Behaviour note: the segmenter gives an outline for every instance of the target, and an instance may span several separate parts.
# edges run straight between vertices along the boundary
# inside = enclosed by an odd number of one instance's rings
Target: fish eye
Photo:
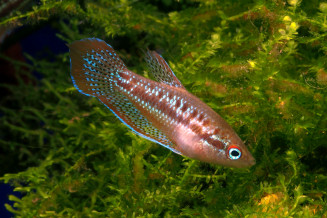
[[[228,155],[231,160],[236,160],[240,158],[241,156],[241,149],[240,151],[239,147],[233,145],[229,147],[228,150]]]

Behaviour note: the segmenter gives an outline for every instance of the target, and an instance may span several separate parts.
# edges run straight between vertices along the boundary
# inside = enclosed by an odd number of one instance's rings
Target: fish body
[[[246,167],[251,166],[256,162],[242,141],[225,120],[199,99],[187,91],[176,77],[168,65],[160,55],[153,51],[147,51],[146,61],[156,81],[143,77],[129,70],[121,60],[111,46],[98,39],[86,39],[74,42],[70,45],[71,69],[71,74],[75,87],[84,94],[98,98],[104,104],[127,126],[140,136],[160,144],[178,154],[202,161],[232,167]]]

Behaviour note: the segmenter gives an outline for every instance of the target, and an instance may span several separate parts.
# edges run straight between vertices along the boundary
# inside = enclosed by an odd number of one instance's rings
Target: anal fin
[[[122,94],[117,92],[113,95],[107,97],[103,96],[98,96],[99,100],[109,108],[119,119],[135,133],[139,135],[144,138],[157,143],[171,150],[176,153],[181,155],[181,153],[173,148],[175,146],[173,142],[168,139],[165,134],[155,127],[149,122],[147,118],[143,116],[140,112],[127,97]]]

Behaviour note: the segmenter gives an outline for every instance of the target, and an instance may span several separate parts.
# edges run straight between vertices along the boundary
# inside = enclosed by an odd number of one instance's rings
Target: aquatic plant
[[[5,205],[14,214],[22,217],[41,216],[45,217],[64,216],[114,217],[119,216],[222,216],[226,217],[245,216],[255,217],[270,216],[326,216],[327,164],[327,83],[326,60],[327,4],[319,1],[204,1],[107,1],[69,0],[65,1],[43,0],[37,5],[28,5],[1,17],[0,24],[2,28],[14,28],[21,25],[25,28],[37,28],[46,25],[58,30],[57,37],[68,43],[84,38],[93,37],[104,39],[114,47],[132,71],[148,76],[141,49],[149,48],[160,51],[184,86],[192,93],[200,98],[227,120],[248,146],[257,161],[256,165],[248,169],[226,168],[181,157],[160,146],[134,135],[102,105],[95,99],[80,95],[71,83],[68,53],[35,58],[25,53],[28,63],[17,61],[1,53],[0,58],[11,63],[15,70],[16,84],[1,84],[1,88],[8,91],[0,100],[0,124],[1,166],[12,165],[1,169],[1,180],[14,186],[15,190],[24,194],[21,199],[12,195],[8,198],[15,202],[14,207]],[[16,36],[13,32],[4,42],[9,43]],[[32,75],[32,71],[41,74],[41,80]]]

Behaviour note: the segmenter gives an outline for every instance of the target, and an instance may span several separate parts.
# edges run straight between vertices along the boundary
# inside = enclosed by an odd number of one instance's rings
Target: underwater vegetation
[[[7,196],[13,204],[4,206],[17,217],[167,217],[172,216],[195,217],[327,217],[327,177],[327,3],[319,1],[278,0],[274,1],[213,1],[209,0],[185,1],[134,1],[43,0],[39,1],[16,1],[20,7],[0,7],[0,62],[10,64],[11,68],[0,67],[2,78],[9,75],[13,82],[1,82],[0,113],[0,180],[11,185],[23,197]],[[129,131],[106,107],[97,100],[80,94],[73,85],[70,75],[70,60],[68,51],[58,54],[46,49],[45,55],[33,56],[27,53],[18,60],[10,56],[11,47],[18,41],[43,27],[50,27],[56,31],[56,37],[66,44],[85,38],[100,38],[112,45],[131,71],[148,78],[150,74],[144,60],[144,48],[155,50],[163,56],[177,77],[188,91],[199,98],[225,119],[245,143],[256,161],[254,166],[245,169],[231,168],[202,162],[178,155],[155,143],[142,138]]]

